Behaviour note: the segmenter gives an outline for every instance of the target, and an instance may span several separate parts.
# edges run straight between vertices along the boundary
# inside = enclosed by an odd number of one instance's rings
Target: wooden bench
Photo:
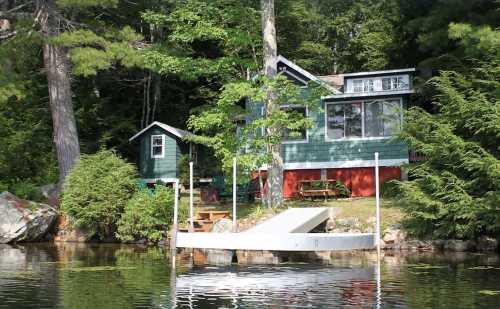
[[[330,197],[335,197],[339,195],[338,189],[336,189],[336,180],[330,179],[326,180],[302,180],[297,183],[299,187],[298,192],[299,198],[302,200],[309,197],[313,200],[317,197],[323,197],[326,201]]]

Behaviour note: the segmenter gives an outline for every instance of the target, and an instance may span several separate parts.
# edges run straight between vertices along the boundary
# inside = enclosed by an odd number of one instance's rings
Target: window
[[[374,100],[359,102],[337,103],[332,103],[326,104],[326,139],[332,140],[339,139],[390,137],[397,133],[401,124],[401,99],[388,99],[386,100]]]
[[[363,91],[366,92],[373,92],[374,90],[374,83],[372,79],[368,79],[363,81]]]
[[[363,92],[363,80],[353,80],[353,92]]]
[[[367,137],[385,137],[394,135],[400,129],[400,100],[378,100],[376,101],[369,101],[364,103],[365,105],[364,109],[365,115],[364,121],[365,135]]]
[[[337,139],[358,137],[362,137],[362,102],[356,102],[354,103],[330,104],[326,104],[327,122],[327,130],[326,134],[328,139]]]
[[[305,129],[293,131],[289,129],[284,129],[283,136],[283,141],[286,142],[306,141],[307,139],[307,130]],[[303,117],[307,117],[307,111],[306,107],[300,106],[282,106],[281,108],[288,111],[293,112],[300,113]]]
[[[356,79],[358,80],[353,80],[353,92],[373,92],[374,90],[374,83],[373,79]]]
[[[386,91],[389,90],[408,89],[408,84],[404,82],[404,80],[402,76],[397,76],[395,77],[390,77],[382,78],[382,90]]]
[[[151,138],[151,158],[164,158],[165,148],[165,135],[152,135]]]

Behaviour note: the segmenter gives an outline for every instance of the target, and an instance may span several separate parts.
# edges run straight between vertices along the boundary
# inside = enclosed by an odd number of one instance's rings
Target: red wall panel
[[[303,180],[311,180],[320,179],[321,175],[320,170],[285,170],[284,173],[284,198],[292,198],[296,197],[296,194],[298,190],[298,181]]]
[[[364,168],[349,168],[327,169],[327,179],[337,179],[341,181],[349,188],[353,197],[371,196],[375,195],[375,175],[374,168],[370,167]],[[321,171],[319,170],[286,170],[284,173],[284,198],[291,198],[295,197],[298,189],[298,180],[317,180],[321,179]],[[382,184],[386,181],[401,178],[401,169],[398,167],[380,167],[380,183]]]

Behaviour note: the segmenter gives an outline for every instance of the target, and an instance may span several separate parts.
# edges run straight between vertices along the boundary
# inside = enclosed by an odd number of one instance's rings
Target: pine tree
[[[463,24],[450,24],[450,37],[465,48],[469,56],[482,56],[480,61],[476,60],[469,63],[475,67],[467,74],[450,71],[443,71],[429,82],[436,94],[434,105],[437,110],[437,114],[430,114],[422,109],[416,107],[409,110],[405,118],[405,126],[401,136],[413,149],[425,157],[425,161],[410,167],[409,172],[410,181],[399,183],[400,194],[399,199],[407,214],[407,225],[412,232],[424,236],[467,239],[485,235],[498,236],[500,231],[500,58],[498,52],[500,45],[500,32],[487,27],[478,28]]]

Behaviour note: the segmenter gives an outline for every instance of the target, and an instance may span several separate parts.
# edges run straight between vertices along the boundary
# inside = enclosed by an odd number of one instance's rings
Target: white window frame
[[[402,97],[391,97],[389,98],[380,98],[357,100],[346,101],[330,102],[325,102],[324,114],[324,127],[325,141],[328,142],[346,141],[365,140],[385,140],[393,138],[393,136],[365,137],[365,102],[389,100],[399,100],[399,106],[402,112],[403,107],[403,102]],[[362,137],[346,137],[334,139],[328,137],[328,115],[327,111],[328,109],[328,105],[341,104],[356,103],[361,102],[361,123]],[[403,112],[400,113],[400,125],[404,124],[403,123]],[[345,133],[345,117],[344,119],[344,135]]]
[[[309,141],[309,130],[307,129],[305,129],[306,133],[306,137],[305,139],[291,140],[287,140],[283,139],[282,142],[282,144],[299,144],[308,143]],[[305,115],[306,118],[309,117],[309,110],[307,106],[290,104],[285,104],[287,105],[280,105],[280,109],[287,108],[305,108],[306,116]]]
[[[159,135],[151,135],[150,146],[150,154],[152,159],[160,158],[164,158],[165,154],[165,135],[163,134]],[[162,150],[160,155],[154,155],[153,149],[154,147],[158,147],[158,145],[155,146],[153,142],[155,138],[161,138],[162,142],[161,149]]]
[[[381,77],[382,89],[382,91],[386,91],[403,90],[409,89],[409,84],[404,85],[404,76],[402,75],[399,75],[395,76],[387,76]],[[390,88],[388,89],[383,89],[384,78],[385,79],[390,79]],[[392,79],[396,79],[396,81],[394,84],[394,80]]]
[[[355,93],[362,93],[364,89],[364,84],[363,79],[353,79],[352,82],[352,92]],[[362,85],[355,85],[357,81],[358,82]],[[356,86],[360,86],[359,90],[357,90]]]

